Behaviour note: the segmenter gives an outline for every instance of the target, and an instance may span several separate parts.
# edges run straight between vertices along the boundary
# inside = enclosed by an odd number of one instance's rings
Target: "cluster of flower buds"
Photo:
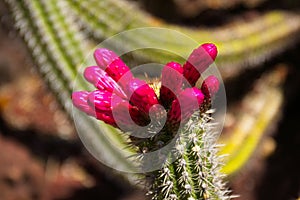
[[[166,122],[168,126],[175,126],[189,119],[194,112],[202,106],[206,99],[211,99],[219,89],[219,80],[214,76],[209,76],[204,80],[200,89],[195,86],[202,72],[204,72],[215,59],[217,54],[217,49],[215,45],[210,43],[202,45],[193,51],[184,65],[174,62],[167,63],[162,70],[161,85],[158,96],[152,87],[145,81],[134,77],[129,68],[114,52],[107,49],[98,49],[94,52],[94,56],[97,66],[91,66],[86,68],[84,72],[84,78],[89,82],[94,85],[97,89],[91,92],[85,91],[77,91],[72,94],[72,100],[75,107],[89,115],[115,127],[128,130],[135,125],[144,126],[148,124],[150,119],[149,114],[150,110],[155,112],[156,105],[163,106],[167,113],[167,118]]]

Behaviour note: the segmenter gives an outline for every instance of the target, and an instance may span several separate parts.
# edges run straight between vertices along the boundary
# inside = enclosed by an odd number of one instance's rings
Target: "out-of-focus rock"
[[[95,181],[76,160],[71,158],[63,162],[52,159],[48,159],[46,164],[36,158],[29,152],[27,148],[18,143],[6,138],[0,136],[0,150],[1,152],[0,157],[0,200],[40,200],[61,199],[71,197],[75,190],[89,188],[95,186]]]
[[[0,136],[0,192],[0,199],[7,200],[37,200],[42,198],[45,184],[44,174],[44,170],[42,166],[38,161],[33,159],[30,154],[25,148],[14,142],[10,140],[5,139]]]
[[[69,159],[62,163],[60,163],[54,160],[49,159],[46,165],[45,179],[47,184],[46,191],[45,190],[46,195],[52,199],[57,199],[68,198],[73,195],[73,194],[76,189],[80,189],[89,188],[95,186],[95,181],[92,176],[91,176],[85,171],[83,167],[78,164],[75,159]]]
[[[10,83],[5,85],[0,88],[0,110],[5,121],[12,127],[19,130],[34,130],[38,132],[52,134],[57,134],[61,137],[66,138],[75,138],[75,130],[67,116],[61,109],[55,100],[53,96],[47,89],[39,77],[36,75],[28,73],[20,78],[15,80]]]

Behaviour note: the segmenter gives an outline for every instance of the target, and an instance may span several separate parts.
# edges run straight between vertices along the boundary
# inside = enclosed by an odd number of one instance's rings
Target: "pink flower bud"
[[[140,110],[148,114],[149,110],[153,105],[158,104],[158,100],[156,95],[154,91],[145,81],[137,79],[132,79],[127,85],[127,90],[126,88],[127,93],[126,93],[129,98],[130,96],[130,102],[134,105]]]
[[[106,90],[112,93],[116,93],[118,95],[123,98],[127,98],[121,87],[104,71],[97,66],[89,66],[91,67],[87,67],[84,72],[84,76],[87,81],[93,84],[94,84],[94,86],[100,90]]]
[[[72,93],[72,101],[74,106],[80,110],[86,113],[87,114],[95,117],[95,113],[93,109],[87,104],[89,92],[85,91],[77,91]]]
[[[179,126],[180,122],[186,122],[192,115],[196,111],[203,106],[204,98],[210,98],[219,90],[219,82],[216,77],[211,76],[204,80],[200,91],[197,87],[190,88],[189,84],[193,86],[201,75],[215,59],[217,54],[216,46],[212,44],[204,44],[194,50],[182,68],[180,64],[173,62],[168,63],[162,70],[162,85],[160,89],[160,103],[163,104],[168,112],[166,117],[166,110],[160,105],[154,90],[145,81],[134,78],[130,70],[117,54],[107,49],[98,49],[93,53],[98,66],[92,66],[85,69],[84,74],[85,79],[94,85],[98,90],[91,92],[81,91],[72,93],[72,100],[75,107],[84,112],[106,123],[125,131],[131,131],[136,130],[137,126],[144,126],[157,120],[163,120],[163,124],[167,119],[167,128],[175,128]],[[188,82],[183,83],[185,77]],[[186,89],[183,90],[183,85]]]
[[[178,124],[180,121],[184,123],[185,122],[189,119],[194,112],[201,106],[204,100],[204,96],[202,92],[198,88],[194,87],[195,88],[188,88],[183,91],[178,97],[178,99],[175,99],[172,103],[171,108],[168,113],[168,122],[172,124]]]
[[[203,81],[201,88],[202,91],[205,96],[205,97],[210,98],[212,97],[218,92],[220,84],[218,78],[212,75],[208,77]]]
[[[144,126],[148,124],[148,120],[146,116],[141,112],[140,112],[138,108],[129,104],[129,102],[122,102],[113,108],[112,112],[117,125],[118,125],[119,128],[124,131],[128,131],[133,129],[138,126]]]
[[[213,61],[216,59],[218,53],[217,48],[215,45],[216,44],[210,43],[205,43],[201,45],[201,46],[209,55]]]
[[[134,78],[129,68],[125,65],[121,59],[117,59],[110,64],[106,70],[106,71],[109,75],[110,76],[124,89],[130,80],[134,79]]]
[[[106,67],[111,64],[114,60],[119,59],[118,55],[114,52],[108,49],[103,48],[99,48],[94,51],[94,58],[96,62],[99,67],[105,70]]]
[[[187,61],[184,65],[183,68],[184,72],[183,70],[184,77],[188,80],[190,85],[194,86],[201,75],[209,66],[211,64],[212,64],[215,59],[217,55],[217,49],[215,45],[211,43],[205,43],[207,44],[203,44],[192,52]]]
[[[161,87],[160,92],[160,98],[161,102],[164,106],[168,107],[169,105],[176,97],[181,91],[182,87],[183,73],[183,69],[179,63],[173,62],[171,62],[166,64],[162,71]]]
[[[104,122],[113,126],[116,127],[116,124],[112,116],[112,115],[111,111],[109,111],[99,112],[94,109],[94,107],[91,107],[88,103],[88,98],[90,94],[89,92],[83,91],[72,92],[72,97],[73,105],[79,109],[80,110],[91,116],[95,117],[96,119],[104,121]]]
[[[123,87],[125,86],[127,82],[131,80],[133,76],[129,68],[114,52],[107,49],[100,48],[100,49],[95,50],[94,55],[94,57],[98,66],[102,69],[105,70],[110,77]]]
[[[114,127],[118,128],[118,127],[112,115],[112,112],[111,111],[107,112],[100,111],[102,112],[96,111],[96,119],[100,120]]]
[[[115,94],[112,93],[107,91],[96,90],[96,91],[91,92],[88,96],[88,103],[90,106],[90,107],[94,109],[98,112],[111,112],[112,108],[124,100]]]

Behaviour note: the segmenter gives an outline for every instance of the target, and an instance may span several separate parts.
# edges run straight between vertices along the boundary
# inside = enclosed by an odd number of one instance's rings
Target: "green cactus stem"
[[[221,158],[217,155],[218,147],[215,143],[216,136],[213,131],[211,131],[208,114],[203,114],[201,118],[193,117],[182,130],[176,143],[174,153],[179,157],[174,163],[166,161],[161,169],[153,173],[151,177],[155,177],[152,181],[151,189],[149,193],[154,200],[163,200],[167,199],[171,200],[175,199],[190,200],[200,200],[213,199],[220,200],[231,199],[230,192],[226,189],[226,185],[223,181],[224,177],[220,172],[221,164]]]
[[[189,36],[200,44],[211,41],[217,45],[220,53],[216,62],[219,66],[224,79],[234,76],[241,72],[244,68],[262,63],[274,56],[293,44],[297,41],[300,29],[300,19],[299,15],[282,11],[271,11],[263,14],[252,21],[236,23],[232,25],[210,29],[201,27],[197,28],[190,28],[169,24],[159,20],[143,12],[138,7],[129,4],[121,0],[103,0],[101,4],[94,0],[82,2],[77,0],[69,1],[70,13],[73,13],[74,17],[79,25],[84,28],[86,33],[97,41],[101,41],[106,38],[125,30],[143,27],[157,27],[168,28],[179,31]],[[147,33],[136,35],[132,38],[127,38],[128,42],[122,45],[126,48],[131,48],[137,43],[149,44],[162,43],[168,36],[162,35],[158,36]],[[146,53],[141,56],[145,59],[165,63],[171,60],[178,61],[173,56],[161,54],[147,55]],[[167,43],[165,48],[174,49],[184,55],[188,55],[191,50],[196,47],[185,46],[183,49],[182,44],[178,44],[175,40],[174,43]]]
[[[220,155],[231,155],[226,158],[225,157],[226,163],[222,169],[223,173],[232,175],[245,165],[246,161],[251,157],[263,139],[264,134],[272,122],[278,120],[283,100],[283,95],[282,86],[286,78],[287,70],[284,66],[277,66],[275,69],[265,74],[258,80],[256,82],[253,90],[248,93],[241,102],[242,108],[239,107],[239,111],[234,113],[239,119],[231,128],[224,131],[224,135],[219,142],[227,145],[220,149]],[[239,148],[239,152],[235,151]],[[235,137],[235,140],[230,139]]]

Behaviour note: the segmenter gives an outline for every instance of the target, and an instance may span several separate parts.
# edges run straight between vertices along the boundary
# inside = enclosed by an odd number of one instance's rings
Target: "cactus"
[[[59,101],[64,107],[67,112],[71,115],[72,111],[72,106],[70,98],[74,81],[77,75],[77,71],[84,54],[89,48],[89,43],[84,39],[84,35],[79,31],[79,27],[72,23],[72,19],[67,17],[68,13],[62,11],[66,2],[62,1],[58,2],[54,1],[9,1],[11,7],[15,15],[16,21],[16,26],[20,28],[21,33],[26,41],[38,66],[40,71],[47,81],[57,96]],[[131,164],[126,159],[130,154],[122,154],[114,149],[112,146],[108,145],[107,139],[100,134],[101,130],[96,122],[92,122],[85,116],[79,116],[81,122],[77,129],[84,130],[88,133],[86,137],[95,137],[102,142],[101,146],[106,149],[105,153],[100,151],[100,155],[109,157],[112,163],[117,161],[129,168]],[[119,134],[115,134],[114,141],[116,146],[122,146],[124,142],[118,142],[124,140]],[[106,132],[113,133],[118,132],[108,127]],[[85,82],[79,83],[82,87],[88,87]],[[129,181],[133,181],[132,176],[128,176]],[[46,14],[51,13],[51,18]]]
[[[213,143],[215,136],[214,138],[213,133],[208,130],[210,125],[207,121],[203,120],[204,116],[203,115],[199,125],[199,118],[193,118],[182,131],[183,137],[178,138],[175,148],[177,150],[175,153],[179,154],[179,158],[173,163],[165,162],[161,169],[150,175],[154,176],[152,185],[149,194],[153,195],[153,199],[161,200],[166,199],[230,199],[229,192],[223,182],[223,177],[219,172],[221,164],[220,159],[216,154],[218,147]],[[186,141],[191,141],[187,148],[185,148]]]
[[[283,95],[282,86],[286,78],[287,70],[285,66],[277,66],[276,68],[264,74],[260,79],[255,82],[253,90],[248,93],[241,103],[243,106],[235,115],[240,118],[230,131],[224,131],[224,135],[219,142],[227,145],[220,149],[220,155],[231,155],[226,159],[226,164],[222,169],[223,173],[232,175],[245,165],[246,161],[250,158],[258,145],[262,140],[264,134],[272,122],[277,120],[280,116],[280,111],[283,101]],[[226,136],[229,134],[237,140],[232,140]],[[240,149],[239,153],[235,153],[235,149]],[[249,128],[252,124],[254,128]]]
[[[193,1],[185,0],[166,0],[163,2],[158,0],[156,1],[148,1],[144,0],[143,3],[144,7],[159,16],[163,16],[164,18],[173,17],[177,15],[180,15],[186,18],[191,18],[196,16],[203,11],[210,9],[215,10],[220,9],[228,9],[236,7],[241,4],[249,8],[255,7],[260,4],[264,2],[266,0],[230,0],[226,1],[210,0],[197,0]]]
[[[46,76],[46,80],[57,80],[54,85],[50,85],[55,81],[49,81],[50,86],[59,96],[64,95],[60,98],[63,105],[65,102],[66,90],[59,90],[64,87],[57,85],[64,85],[68,88],[70,92],[72,81],[76,75],[80,63],[83,59],[85,54],[96,44],[93,40],[86,39],[90,36],[100,41],[121,31],[133,28],[149,26],[166,27],[181,31],[201,43],[208,41],[214,41],[219,49],[220,53],[216,62],[220,66],[220,70],[224,78],[231,77],[238,73],[247,66],[254,66],[272,56],[285,49],[285,47],[295,42],[300,27],[299,16],[294,14],[277,11],[270,12],[249,23],[238,24],[229,28],[225,27],[214,30],[204,29],[198,30],[178,27],[164,23],[139,11],[136,7],[119,0],[104,0],[100,3],[97,1],[86,1],[82,3],[75,0],[71,1],[23,1],[6,0],[11,7],[16,20],[16,24],[36,59],[41,72]],[[138,38],[129,38],[127,43],[130,47],[134,42],[155,43],[160,43],[164,41],[164,36],[152,38],[154,36],[145,34],[136,36]],[[142,57],[156,61],[166,62],[174,59],[169,56],[158,54],[152,56],[143,54]],[[195,46],[182,48],[175,42],[170,47],[177,49],[183,55],[187,55]],[[65,107],[69,111],[70,102]],[[48,53],[42,53],[43,50]],[[83,32],[80,28],[84,28]]]
[[[300,28],[300,20],[299,15],[292,13],[281,11],[271,11],[264,13],[253,21],[237,23],[231,26],[220,27],[213,29],[203,28],[199,27],[198,29],[183,27],[165,23],[165,22],[139,11],[139,8],[133,5],[129,5],[122,1],[108,0],[103,0],[101,4],[96,1],[86,1],[83,3],[77,0],[69,1],[69,13],[73,14],[79,26],[84,28],[86,33],[97,41],[102,41],[103,39],[128,29],[143,27],[157,27],[168,28],[179,31],[189,36],[200,44],[207,42],[214,42],[217,46],[220,53],[215,63],[220,66],[220,70],[224,79],[235,76],[247,67],[255,66],[269,59],[295,43],[297,39]],[[123,48],[128,48],[132,49],[135,45],[143,46],[159,44],[165,41],[168,35],[160,35],[159,37],[145,32],[130,38],[126,38],[127,42],[122,44]],[[175,41],[172,43],[167,43],[165,48],[174,49],[182,55],[188,55],[191,50],[196,47],[185,45],[185,49],[180,42]],[[158,61],[165,63],[171,60],[178,61],[171,55],[157,54],[148,55],[145,52],[141,57],[151,61]],[[101,10],[106,12],[99,12]]]
[[[273,57],[297,41],[300,28],[299,14],[282,11],[270,11],[249,22],[239,21],[236,25],[220,27],[215,29],[199,28],[188,28],[169,24],[150,16],[133,5],[121,0],[81,1],[75,0],[69,1],[49,0],[6,0],[14,16],[17,27],[31,52],[39,70],[67,112],[71,115],[72,111],[72,105],[70,99],[74,80],[80,65],[88,51],[92,49],[96,43],[122,31],[134,28],[153,26],[178,30],[188,35],[199,43],[211,41],[215,42],[220,52],[216,61],[224,79],[231,78],[250,67],[256,66]],[[115,129],[102,125],[105,130],[99,128],[99,124],[83,116],[79,116],[81,122],[78,128],[87,132],[87,136],[98,143],[93,148],[104,147],[97,152],[99,157],[108,157],[112,163],[117,163],[131,169],[131,164],[126,158],[132,155],[132,151],[120,152],[112,146],[125,147],[124,142],[126,138]],[[125,48],[130,48],[138,44],[143,45],[165,42],[165,35],[157,36],[145,33],[134,38],[128,38]],[[152,54],[143,52],[136,57],[153,61],[159,61],[164,63],[171,60],[177,61],[172,55]],[[195,46],[183,46],[175,41],[167,47],[175,49],[183,55],[188,55]],[[231,159],[231,156],[244,155],[244,150],[243,146],[233,146],[229,151],[238,153],[227,157],[231,164],[237,159]],[[235,173],[247,160],[239,160],[240,164],[233,168],[225,171],[229,173]],[[235,134],[231,134],[224,142],[228,143],[237,139]],[[79,80],[78,84],[83,88],[88,88],[86,82]],[[135,181],[134,177],[125,173],[125,177],[131,181]],[[263,134],[254,134],[255,140],[259,141]],[[254,144],[246,157],[255,150]],[[112,141],[112,145],[107,143],[108,137]],[[98,132],[104,132],[105,137]],[[158,180],[154,185],[160,185]],[[246,134],[250,136],[251,131]],[[247,142],[247,138],[242,141]],[[228,153],[225,148],[224,153]]]
[[[152,87],[144,81],[134,77],[127,66],[113,51],[106,49],[97,49],[93,55],[98,66],[87,67],[84,72],[84,78],[96,87],[96,91],[77,91],[72,94],[72,102],[79,110],[124,132],[130,133],[130,140],[127,144],[137,151],[137,157],[140,161],[137,167],[147,177],[151,186],[148,194],[152,196],[152,200],[175,199],[189,200],[194,199],[231,199],[223,181],[223,176],[220,172],[221,163],[216,153],[218,149],[215,140],[216,135],[211,127],[210,120],[210,104],[219,88],[219,80],[212,75],[205,79],[200,90],[194,87],[201,74],[216,58],[217,50],[214,44],[203,44],[192,52],[183,67],[178,63],[172,62],[166,64],[162,71],[162,79],[161,84],[157,83],[161,87]]]

